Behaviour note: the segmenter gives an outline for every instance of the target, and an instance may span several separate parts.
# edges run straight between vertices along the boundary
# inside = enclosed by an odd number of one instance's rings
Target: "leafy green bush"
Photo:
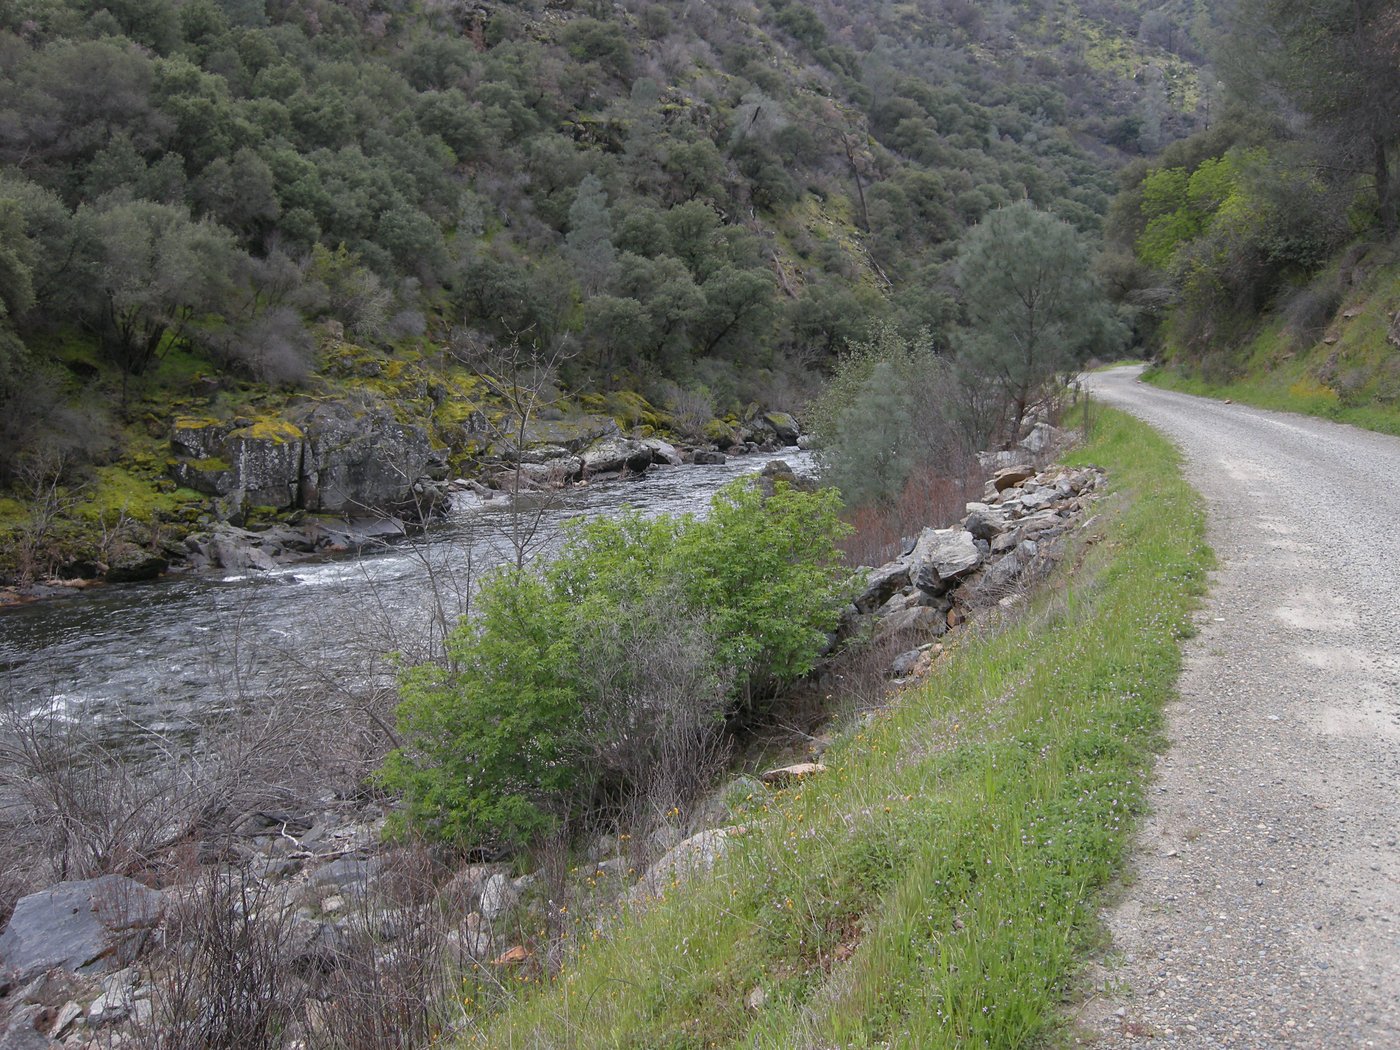
[[[657,781],[657,765],[689,760],[720,731],[727,713],[751,718],[775,685],[811,670],[838,615],[844,586],[835,542],[842,532],[835,492],[799,492],[781,484],[767,499],[743,481],[716,493],[709,518],[624,516],[575,524],[559,557],[539,575],[515,570],[497,573],[482,586],[472,618],[461,622],[450,638],[448,665],[414,666],[402,675],[398,724],[404,743],[379,771],[379,782],[404,796],[399,827],[412,826],[436,838],[491,854],[521,847],[552,827],[595,817],[601,807]]]

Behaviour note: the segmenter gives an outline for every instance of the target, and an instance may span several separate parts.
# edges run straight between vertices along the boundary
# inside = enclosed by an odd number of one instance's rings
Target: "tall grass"
[[[1119,870],[1144,806],[1144,788],[1190,620],[1210,560],[1199,501],[1179,477],[1176,453],[1160,437],[1118,412],[1101,412],[1091,444],[1076,457],[1110,469],[1114,492],[1059,578],[1010,622],[970,630],[925,686],[908,691],[878,717],[853,726],[827,755],[827,774],[750,800],[732,849],[712,875],[674,887],[601,929],[578,929],[576,950],[556,977],[519,976],[505,990],[469,989],[467,1046],[668,1048],[737,1047],[1018,1047],[1055,1031],[1082,957],[1097,935],[1095,901]]]

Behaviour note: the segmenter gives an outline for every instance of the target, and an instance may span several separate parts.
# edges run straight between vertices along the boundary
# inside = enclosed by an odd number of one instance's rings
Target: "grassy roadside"
[[[1271,374],[1261,377],[1248,377],[1224,383],[1215,383],[1167,369],[1153,368],[1144,373],[1142,380],[1164,389],[1220,399],[1227,398],[1256,407],[1305,414],[1388,434],[1400,435],[1400,407],[1389,408],[1377,405],[1344,405],[1335,392],[1303,377],[1291,380],[1286,376]]]
[[[1153,432],[1118,412],[1102,411],[1092,444],[1074,458],[1110,469],[1115,490],[1076,566],[1051,583],[1017,623],[1000,633],[969,633],[932,681],[835,745],[823,777],[750,801],[745,829],[712,877],[693,880],[601,935],[581,930],[561,975],[541,983],[521,975],[505,989],[467,988],[476,1029],[466,1046],[689,1048],[712,1047],[1016,1047],[1052,1037],[1083,954],[1096,939],[1095,901],[1121,865],[1143,806],[1144,786],[1194,605],[1209,563],[1201,507],[1179,475],[1176,452]]]

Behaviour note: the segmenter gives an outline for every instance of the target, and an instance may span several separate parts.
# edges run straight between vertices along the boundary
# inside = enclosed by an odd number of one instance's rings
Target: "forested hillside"
[[[1168,147],[1154,162],[1131,165],[1106,230],[1119,295],[1134,308],[1144,340],[1179,373],[1216,386],[1241,381],[1235,393],[1281,407],[1316,411],[1400,431],[1400,268],[1397,264],[1397,151],[1400,147],[1400,10],[1384,0],[1306,5],[1289,0],[1240,0],[1228,9],[1213,52],[1225,89],[1217,120],[1207,129]]]
[[[1114,166],[1198,126],[1210,108],[1197,76],[1191,4],[1018,4],[813,2],[437,3],[220,0],[18,0],[0,12],[0,476],[19,496],[62,489],[89,504],[88,515],[172,513],[164,449],[173,415],[274,417],[296,397],[359,395],[432,427],[434,441],[461,454],[444,422],[460,419],[480,354],[516,341],[557,361],[566,390],[634,390],[656,406],[652,419],[720,417],[749,402],[796,409],[825,362],[881,318],[942,343],[960,308],[947,272],[959,235],[994,207],[1023,199],[1093,232],[1115,187]]]

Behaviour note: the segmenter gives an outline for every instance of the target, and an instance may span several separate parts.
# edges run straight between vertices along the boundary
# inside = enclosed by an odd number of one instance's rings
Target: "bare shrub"
[[[698,617],[677,612],[684,604],[662,594],[608,621],[591,623],[592,634],[579,645],[580,659],[576,671],[590,700],[581,736],[582,745],[594,749],[583,761],[595,770],[603,797],[593,809],[605,820],[627,817],[645,823],[688,804],[708,785],[721,766],[725,751],[720,741],[732,674],[720,665],[713,631]]]
[[[680,432],[691,439],[702,438],[705,425],[715,417],[715,407],[708,389],[702,385],[683,387],[670,379],[661,384],[661,393],[665,407],[671,414],[675,425]]]
[[[455,1001],[465,954],[459,949],[466,913],[443,906],[435,890],[441,871],[429,851],[417,845],[384,854],[370,891],[354,895],[350,915],[338,924],[337,945],[323,967],[310,975],[306,1038],[308,1046],[328,1050],[411,1050],[434,1043],[461,1015]]]
[[[305,987],[292,978],[290,965],[293,945],[291,914],[273,894],[241,870],[216,870],[199,878],[166,918],[165,947],[154,975],[151,1015],[132,1024],[141,1046],[157,1050],[274,1050],[284,1044],[283,1034],[300,1010]]]
[[[1334,274],[1328,273],[1291,295],[1284,306],[1283,312],[1288,330],[1296,347],[1303,348],[1310,346],[1319,339],[1341,305],[1344,293],[1339,278]]]
[[[853,532],[838,542],[849,565],[880,565],[898,555],[905,541],[914,537],[925,527],[945,527],[962,517],[967,500],[980,496],[984,484],[976,459],[968,456],[936,465],[923,465],[913,470],[894,501],[885,505],[874,504],[855,508],[847,516]]]

